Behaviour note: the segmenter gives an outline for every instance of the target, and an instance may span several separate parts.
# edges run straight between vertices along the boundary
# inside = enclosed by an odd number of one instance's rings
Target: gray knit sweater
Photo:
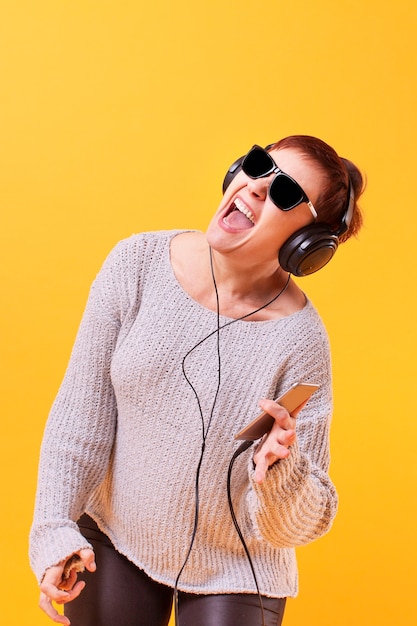
[[[30,561],[39,581],[47,568],[88,545],[75,523],[86,510],[122,553],[154,579],[172,586],[185,558],[191,538],[194,518],[196,472],[204,432],[206,441],[199,488],[199,521],[195,542],[178,588],[196,593],[256,592],[251,570],[232,521],[227,502],[226,478],[229,462],[238,445],[233,436],[259,413],[258,402],[261,397],[275,398],[297,381],[318,382],[321,386],[297,419],[298,438],[288,459],[280,461],[270,468],[261,486],[253,481],[252,447],[236,460],[232,475],[232,494],[235,511],[254,564],[262,594],[279,597],[296,595],[298,586],[294,547],[310,542],[329,530],[337,508],[337,496],[328,475],[331,402],[331,381],[328,339],[317,312],[309,301],[302,310],[280,320],[234,322],[221,316],[220,346],[221,368],[220,392],[212,412],[218,380],[217,315],[191,299],[177,282],[170,263],[170,240],[179,230],[135,235],[119,243],[108,257],[93,284],[65,377],[49,416],[42,444],[35,515],[31,533]],[[189,352],[183,366],[193,390],[182,372],[183,357]]]

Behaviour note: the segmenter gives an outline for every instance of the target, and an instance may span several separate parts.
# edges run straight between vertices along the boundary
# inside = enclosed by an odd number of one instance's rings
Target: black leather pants
[[[72,626],[167,626],[171,615],[173,592],[172,588],[156,582],[116,551],[107,536],[102,533],[91,518],[85,515],[78,521],[81,531],[93,546],[95,551],[97,569],[95,573],[86,572],[78,576],[87,583],[79,598],[65,605],[65,613],[69,618]],[[262,626],[262,617],[258,596],[248,594],[203,595],[178,592],[179,626]],[[263,598],[265,626],[281,626],[286,599]]]

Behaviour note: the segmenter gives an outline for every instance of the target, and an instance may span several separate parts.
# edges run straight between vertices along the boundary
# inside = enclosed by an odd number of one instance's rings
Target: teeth
[[[234,203],[236,208],[248,218],[253,224],[255,223],[254,219],[254,215],[252,213],[243,203],[239,198],[236,198],[235,202]]]

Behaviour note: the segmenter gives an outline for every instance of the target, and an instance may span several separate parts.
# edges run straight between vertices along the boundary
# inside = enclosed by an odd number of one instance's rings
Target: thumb
[[[79,551],[79,555],[83,564],[88,571],[92,572],[96,571],[96,565],[94,551],[88,548],[87,549],[83,549]]]

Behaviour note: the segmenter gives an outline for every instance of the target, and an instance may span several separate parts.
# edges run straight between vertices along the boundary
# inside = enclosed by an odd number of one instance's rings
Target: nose
[[[270,176],[254,179],[248,178],[247,187],[251,194],[255,196],[260,199],[265,200],[267,196],[272,174]]]

